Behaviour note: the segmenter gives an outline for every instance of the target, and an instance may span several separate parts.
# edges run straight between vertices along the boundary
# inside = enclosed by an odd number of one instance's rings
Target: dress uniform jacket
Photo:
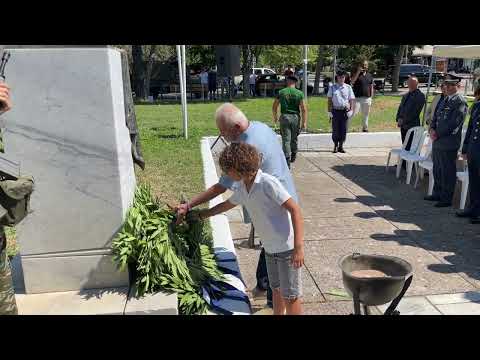
[[[462,129],[467,111],[467,104],[463,96],[456,94],[450,98],[446,98],[434,115],[432,121],[431,128],[436,131],[438,138],[433,144],[433,147],[442,150],[458,150],[460,146]]]
[[[467,131],[462,150],[463,155],[467,153],[469,178],[469,185],[470,203],[468,212],[470,212],[473,217],[480,217],[480,102],[476,102],[472,107],[471,111],[470,120]]]

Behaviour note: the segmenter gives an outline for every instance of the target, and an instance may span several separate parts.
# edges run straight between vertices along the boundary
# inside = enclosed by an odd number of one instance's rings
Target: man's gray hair
[[[217,109],[215,113],[215,117],[217,124],[221,123],[226,126],[230,128],[237,124],[241,124],[249,120],[240,109],[234,105],[230,103],[225,103]]]

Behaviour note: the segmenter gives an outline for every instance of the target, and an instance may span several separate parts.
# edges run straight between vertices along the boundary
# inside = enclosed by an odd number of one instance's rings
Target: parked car
[[[408,78],[413,75],[417,77],[420,83],[428,83],[429,77],[430,67],[426,65],[416,64],[400,64],[399,85],[401,87],[406,87]],[[432,71],[432,85],[437,86],[439,81],[444,79],[445,75],[443,72]],[[387,76],[387,81],[392,82],[393,68],[392,66]]]
[[[266,74],[272,75],[277,73],[273,70],[269,68],[256,68],[257,67],[250,69],[249,75],[250,74],[252,74],[254,72],[257,76],[262,75],[268,75]],[[243,86],[243,75],[239,75],[234,77],[234,84],[240,88],[244,87]]]
[[[265,74],[257,76],[256,87],[256,93],[262,96],[275,96],[279,91],[287,86],[285,76],[274,74]],[[308,84],[307,89],[307,93],[310,94],[313,92],[313,85]],[[301,82],[297,82],[297,89],[303,90]]]

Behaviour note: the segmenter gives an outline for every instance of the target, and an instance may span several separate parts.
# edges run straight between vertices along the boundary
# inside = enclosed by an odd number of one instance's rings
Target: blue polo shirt
[[[263,172],[271,175],[278,179],[294,200],[298,203],[298,198],[292,176],[290,170],[287,165],[281,145],[275,132],[268,126],[262,122],[250,121],[249,126],[246,131],[241,134],[238,141],[249,144],[256,147],[257,151],[261,154],[262,159],[260,168]],[[233,191],[235,186],[240,185],[226,175],[222,175],[219,180],[219,184]]]

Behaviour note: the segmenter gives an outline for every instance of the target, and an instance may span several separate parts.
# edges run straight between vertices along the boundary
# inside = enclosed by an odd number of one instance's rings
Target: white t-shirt
[[[208,85],[208,72],[203,72],[201,73],[200,74],[201,84]]]
[[[337,83],[330,87],[328,92],[327,97],[332,98],[333,108],[345,108],[349,109],[350,105],[349,101],[356,98],[355,97],[352,87],[348,84],[344,84],[340,85]]]
[[[256,231],[262,240],[263,247],[268,254],[285,252],[294,248],[294,233],[290,213],[282,206],[291,196],[277,178],[263,172],[259,169],[249,193],[243,182],[237,182],[232,189],[234,193],[228,200],[232,204],[236,205],[240,204],[245,206],[251,218]]]
[[[256,81],[256,76],[257,78],[256,74],[252,73],[251,75],[250,73],[249,80],[249,84],[251,85],[255,85]]]

